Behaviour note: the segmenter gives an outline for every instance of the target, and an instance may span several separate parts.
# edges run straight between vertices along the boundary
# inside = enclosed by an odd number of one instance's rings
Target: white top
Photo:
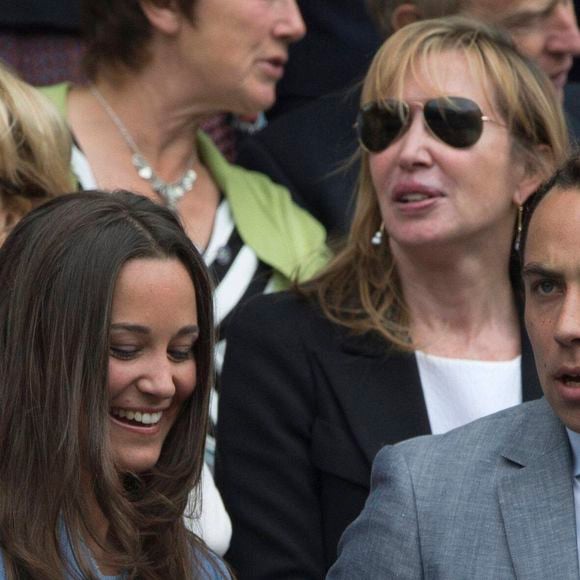
[[[518,404],[522,402],[521,373],[521,355],[510,361],[486,361],[446,358],[415,351],[419,373],[432,433],[438,435],[482,417]]]
[[[232,532],[232,525],[219,492],[216,487],[209,467],[204,462],[201,480],[201,498],[198,491],[194,489],[190,494],[188,505],[185,515],[185,525],[204,540],[207,545],[218,555],[223,556],[229,548]],[[197,512],[193,511],[196,504],[198,508]]]

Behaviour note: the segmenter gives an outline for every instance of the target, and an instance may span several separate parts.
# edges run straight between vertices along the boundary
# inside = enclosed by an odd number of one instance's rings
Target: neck
[[[419,349],[444,356],[485,359],[512,358],[519,353],[519,325],[509,275],[509,244],[504,245],[508,250],[483,246],[470,252],[465,247],[455,248],[403,249],[391,240],[391,246],[401,280],[403,294],[410,313],[412,337]]]
[[[163,165],[167,159],[180,160],[184,163],[196,152],[196,133],[200,123],[205,117],[200,114],[196,114],[189,103],[183,103],[178,94],[170,89],[167,82],[156,79],[149,70],[143,73],[127,75],[118,82],[116,77],[100,75],[93,84],[120,120],[143,155],[155,166]],[[158,87],[164,87],[161,92]]]

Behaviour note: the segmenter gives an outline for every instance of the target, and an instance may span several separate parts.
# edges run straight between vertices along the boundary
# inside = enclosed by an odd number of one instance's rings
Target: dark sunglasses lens
[[[359,139],[363,146],[369,151],[374,153],[382,151],[388,147],[397,137],[400,133],[405,123],[405,113],[403,104],[397,101],[386,101],[379,103],[371,103],[362,107],[358,115],[356,125]]]
[[[447,97],[428,101],[425,105],[424,110],[425,119],[432,132],[445,143],[456,148],[465,148],[474,145],[481,136],[483,128],[482,112],[477,104],[469,99],[457,97]]]

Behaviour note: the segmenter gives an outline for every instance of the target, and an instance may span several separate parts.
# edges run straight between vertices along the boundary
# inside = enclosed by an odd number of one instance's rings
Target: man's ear
[[[178,10],[176,4],[172,1],[164,7],[150,0],[139,0],[139,3],[146,17],[154,29],[166,35],[174,35],[179,31],[183,16]]]
[[[534,155],[523,161],[521,169],[522,175],[514,194],[513,201],[519,206],[523,205],[528,198],[549,176],[550,171],[548,169],[553,161],[553,156],[551,148],[544,144],[535,146]]]
[[[407,25],[422,20],[423,18],[423,14],[415,4],[408,2],[400,5],[393,11],[391,19],[391,26],[394,32],[395,32]]]

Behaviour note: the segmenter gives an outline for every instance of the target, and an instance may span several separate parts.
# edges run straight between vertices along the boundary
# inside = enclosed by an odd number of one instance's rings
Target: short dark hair
[[[422,14],[423,19],[437,18],[459,14],[465,6],[465,0],[367,0],[367,9],[370,15],[381,35],[385,38],[390,37],[395,31],[392,27],[391,21],[393,14],[398,7],[408,3],[416,6]]]
[[[576,189],[580,189],[580,150],[577,150],[563,163],[551,177],[541,184],[539,188],[527,199],[523,206],[522,225],[520,236],[519,253],[520,251],[520,261],[523,266],[524,253],[531,220],[537,208],[545,197],[552,191],[556,189],[563,190]]]
[[[213,323],[211,286],[204,262],[172,212],[144,197],[124,191],[112,193],[88,192],[65,195],[35,209],[19,222],[0,249],[0,456],[0,541],[6,565],[29,577],[62,577],[64,564],[54,541],[60,523],[64,523],[83,574],[88,567],[80,542],[91,531],[86,516],[87,501],[79,474],[89,472],[94,494],[110,525],[111,557],[121,568],[133,571],[131,577],[197,578],[194,560],[204,552],[201,542],[185,529],[182,517],[190,490],[198,484],[202,468],[212,372]],[[130,476],[116,472],[107,434],[109,401],[107,392],[109,336],[114,288],[122,267],[130,260],[145,258],[178,259],[190,274],[195,291],[200,334],[194,348],[197,371],[196,388],[182,408],[165,441],[157,465],[146,473]],[[145,574],[152,564],[158,575]],[[81,422],[85,433],[81,440],[79,429]]]
[[[81,0],[81,22],[86,49],[83,61],[84,73],[93,81],[103,66],[116,68],[123,67],[132,71],[137,71],[147,64],[149,58],[147,47],[152,35],[152,26],[143,11],[140,0]],[[197,0],[176,0],[176,9],[192,21],[194,8]],[[171,0],[146,0],[152,4],[162,7],[171,5]]]

